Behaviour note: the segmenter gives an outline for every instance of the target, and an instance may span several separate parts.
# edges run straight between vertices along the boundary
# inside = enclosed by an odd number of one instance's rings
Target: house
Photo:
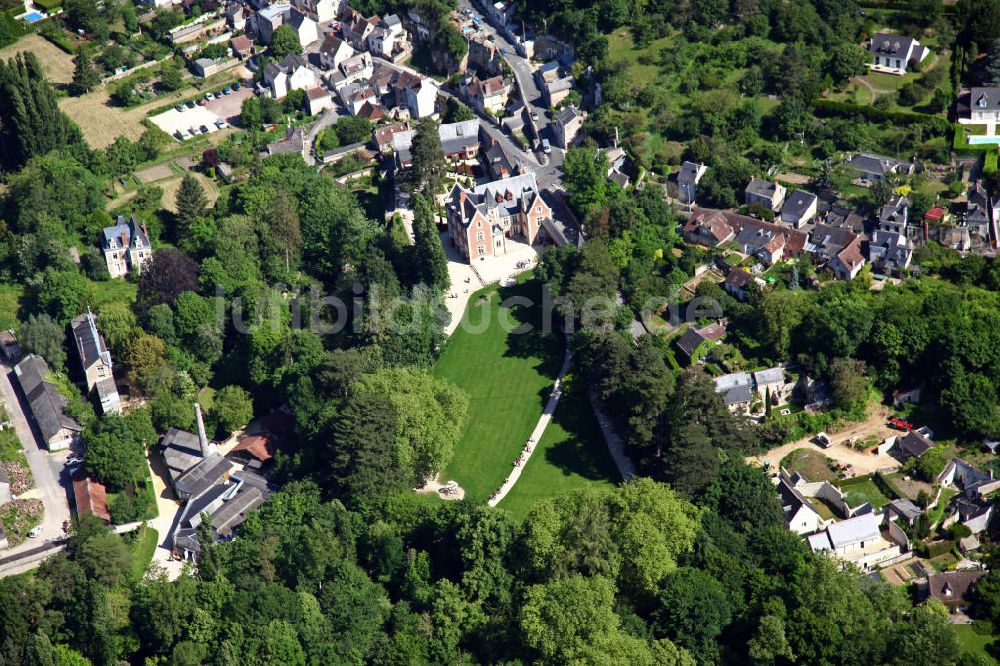
[[[567,105],[558,111],[555,115],[553,123],[553,128],[556,138],[556,145],[564,149],[567,149],[572,146],[581,128],[586,117],[586,114],[573,105]]]
[[[415,36],[418,41],[423,42],[428,42],[431,38],[431,24],[417,8],[411,7],[406,10],[406,17],[405,24],[409,32]]]
[[[21,356],[21,351],[13,330],[9,329],[5,331],[0,331],[0,353],[7,361],[16,362],[20,360]]]
[[[908,214],[910,202],[907,198],[901,195],[894,195],[880,208],[878,224],[879,230],[907,235],[906,230],[908,222]]]
[[[954,499],[954,512],[941,523],[945,529],[956,522],[968,528],[972,534],[980,534],[987,529],[992,515],[993,505],[992,501],[980,499],[974,501],[963,498]]]
[[[372,57],[366,51],[347,58],[340,63],[334,72],[327,77],[328,82],[337,90],[347,85],[371,78],[375,73]]]
[[[374,55],[392,61],[396,61],[409,54],[412,49],[408,43],[408,36],[397,14],[391,14],[382,18],[376,26],[367,37],[368,50]]]
[[[321,65],[325,69],[331,70],[337,68],[344,62],[355,55],[355,51],[346,40],[340,38],[333,32],[326,32],[318,51]]]
[[[357,116],[372,121],[373,124],[386,118],[387,116],[385,109],[379,105],[366,102],[358,111]]]
[[[500,28],[504,27],[511,22],[516,8],[516,4],[514,0],[500,0],[491,3],[489,0],[484,0],[485,14],[490,23]]]
[[[343,14],[347,7],[347,0],[292,0],[293,6],[301,12],[307,15],[314,21],[318,23],[328,23],[334,20]]]
[[[233,61],[226,58],[215,59],[209,58],[198,58],[189,64],[193,74],[198,77],[207,78],[212,76],[226,69]]]
[[[703,164],[688,161],[684,161],[681,166],[677,174],[678,198],[683,204],[694,205],[696,201],[697,186],[701,179],[709,168]]]
[[[612,147],[605,149],[605,155],[608,161],[607,178],[618,185],[623,189],[627,188],[630,182],[630,176],[628,172],[628,157],[623,149],[616,145]]]
[[[277,451],[277,436],[271,433],[266,432],[257,434],[247,435],[239,439],[237,443],[230,451],[226,457],[233,461],[243,465],[245,469],[250,469],[257,472],[267,468],[272,462]]]
[[[772,182],[752,177],[750,182],[745,190],[745,203],[749,206],[756,204],[761,205],[774,212],[778,212],[781,208],[786,196],[786,189],[776,181]]]
[[[514,152],[510,151],[506,143],[491,136],[487,136],[485,147],[480,153],[480,158],[490,176],[494,180],[500,180],[515,175],[523,174],[525,170]]]
[[[253,54],[253,44],[249,37],[245,35],[238,35],[230,39],[230,46],[234,55],[241,60],[245,60]]]
[[[859,235],[864,233],[865,229],[865,218],[858,212],[842,206],[832,205],[825,212],[823,218],[824,224],[828,226],[846,230]]]
[[[906,73],[908,67],[922,62],[929,55],[929,50],[913,38],[885,33],[876,33],[869,43],[868,50],[874,61],[867,66],[874,71],[902,75]]]
[[[493,116],[500,116],[505,108],[512,85],[501,76],[496,76],[486,79],[480,79],[474,74],[461,79],[459,90],[465,100],[475,109],[484,115]]]
[[[538,238],[544,222],[551,218],[552,212],[548,204],[542,199],[533,171],[524,174],[480,185],[470,190],[456,182],[446,200],[449,240],[470,264],[477,260],[483,261],[489,256],[500,256],[507,253],[507,241],[512,238],[532,246]]]
[[[970,92],[967,112],[963,106],[959,105],[959,123],[964,124],[985,126],[984,136],[990,138],[997,138],[997,125],[1000,120],[1000,87],[973,87]]]
[[[688,217],[688,221],[682,229],[682,234],[685,241],[689,243],[714,247],[733,240],[736,235],[736,230],[730,223],[722,211],[717,211],[702,209]]]
[[[869,260],[877,271],[884,274],[888,274],[906,270],[909,266],[912,259],[912,250],[905,236],[899,233],[880,231],[875,231],[869,241]]]
[[[778,230],[758,227],[747,226],[742,227],[735,240],[743,252],[756,257],[769,266],[778,262],[784,256],[786,236]]]
[[[106,487],[88,476],[81,465],[71,475],[72,489],[78,517],[88,516],[94,516],[109,525],[112,520],[108,505]]]
[[[780,220],[799,228],[813,219],[817,214],[818,197],[812,193],[797,189],[787,197],[781,209]]]
[[[115,226],[104,228],[102,234],[102,248],[109,273],[112,278],[125,277],[131,270],[141,274],[142,266],[152,258],[152,250],[146,226],[138,222],[134,215],[127,219],[119,214]]]
[[[121,413],[122,407],[113,374],[113,367],[110,353],[107,349],[105,342],[96,325],[96,317],[88,309],[88,313],[79,315],[72,320],[71,327],[86,383],[88,393],[96,393],[102,414]]]
[[[288,17],[291,10],[290,5],[286,2],[279,2],[260,9],[256,14],[255,19],[256,31],[261,43],[266,44],[270,44],[273,38],[274,31],[279,27],[284,24]]]
[[[997,226],[1000,221],[1000,202],[989,195],[986,189],[980,182],[976,182],[968,189],[966,209],[963,219],[964,225],[968,230],[973,243],[981,247],[990,247],[994,241],[1000,239]]]
[[[478,154],[480,129],[478,119],[453,123],[443,123],[438,126],[439,139],[446,159],[453,162],[460,162],[475,159]]]
[[[316,21],[297,9],[292,8],[289,12],[285,23],[291,27],[296,33],[303,48],[307,47],[319,40],[319,30]]]
[[[74,420],[65,414],[64,410],[68,403],[67,399],[52,382],[45,379],[51,371],[42,358],[30,353],[14,367],[14,373],[29,406],[32,417],[48,449],[54,451],[66,449],[79,440],[83,428]]]
[[[305,149],[304,130],[300,127],[298,128],[288,128],[285,138],[268,144],[266,150],[267,156],[278,154],[293,153],[297,153],[301,155],[305,158]]]
[[[366,81],[357,81],[340,87],[337,91],[342,104],[352,115],[358,115],[366,104],[374,106],[378,103],[378,97],[377,92],[373,85]]]
[[[266,65],[263,78],[264,84],[270,88],[272,96],[276,99],[283,99],[292,90],[300,89],[304,90],[315,87],[318,83],[314,74],[303,57],[296,54],[288,54],[279,63],[271,62]]]
[[[898,440],[897,445],[899,452],[904,459],[914,457],[919,458],[935,445],[928,435],[918,429],[907,431],[907,434]]]
[[[685,241],[712,247],[734,240],[739,243],[745,251],[754,253],[764,261],[771,263],[785,257],[798,255],[807,249],[809,236],[803,231],[729,211],[695,208],[681,231]]]
[[[403,88],[403,95],[404,105],[409,111],[411,118],[417,119],[434,115],[436,111],[436,101],[438,93],[438,86],[432,79],[424,77],[418,81]]]
[[[306,90],[306,99],[309,115],[316,115],[323,111],[334,107],[332,97],[329,91],[321,86],[317,86]]]
[[[881,531],[882,515],[874,513],[864,513],[845,520],[830,524],[822,531],[806,538],[812,551],[819,553],[828,553],[842,562],[854,564],[864,571],[871,570],[901,555],[900,544],[894,540],[899,538],[890,529],[887,540]]]
[[[550,108],[554,108],[564,101],[572,90],[574,81],[572,76],[568,76],[552,81],[547,81],[541,86],[541,90],[544,102]]]
[[[856,237],[851,242],[837,253],[827,264],[827,265],[833,272],[837,279],[848,281],[853,280],[862,269],[866,262],[862,249],[862,242],[860,237]]]
[[[937,483],[944,487],[950,487],[956,484],[961,487],[965,495],[970,499],[984,500],[986,496],[1000,489],[1000,479],[994,479],[993,471],[984,472],[974,467],[963,459],[955,457],[951,460],[937,478]]]
[[[786,384],[784,370],[780,367],[769,368],[755,371],[751,373],[755,389],[762,399],[768,396],[779,399],[783,398],[782,392]]]
[[[940,573],[932,573],[928,576],[925,593],[927,598],[936,599],[942,603],[948,608],[951,615],[964,615],[972,601],[976,584],[987,575],[987,570],[966,570],[962,571],[948,571]]]
[[[811,534],[822,528],[825,522],[813,504],[802,494],[786,471],[782,469],[779,476],[777,488],[787,528],[799,535]]]
[[[726,325],[722,322],[717,322],[699,329],[693,326],[689,327],[676,343],[681,350],[690,360],[694,358],[698,350],[704,343],[711,342],[716,342],[722,339],[726,333]]]
[[[490,35],[481,30],[468,38],[468,49],[467,68],[488,75],[496,75],[502,72],[504,60],[499,48]]]
[[[273,490],[266,478],[249,470],[234,470],[228,475],[217,480],[197,495],[191,497],[180,512],[175,530],[171,536],[171,549],[174,556],[182,560],[196,561],[200,558],[202,543],[199,528],[206,516],[209,522],[212,541],[232,541],[239,526],[243,524],[250,513],[265,502]]]
[[[895,517],[910,527],[914,526],[924,512],[907,498],[893,499],[885,508],[886,511],[890,516]]]
[[[744,411],[748,409],[753,397],[753,380],[751,374],[744,372],[736,372],[714,378],[715,392],[722,394],[724,402],[730,409]]]
[[[378,152],[387,153],[393,149],[393,138],[396,134],[410,130],[409,124],[405,122],[399,122],[377,127],[373,129],[373,143]]]
[[[869,185],[876,182],[880,182],[895,176],[904,176],[912,174],[917,166],[913,163],[903,162],[895,159],[866,153],[858,153],[850,158],[847,162],[847,166],[856,171],[861,182]]]
[[[244,4],[240,2],[231,2],[226,6],[225,15],[226,25],[233,31],[241,31],[245,29],[247,21],[247,10]]]
[[[366,18],[358,12],[353,10],[348,10],[348,14],[344,18],[342,28],[342,35],[356,51],[367,51],[367,42],[369,35],[373,32],[379,21],[377,17],[369,19]]]
[[[746,290],[747,286],[753,279],[749,273],[741,268],[733,267],[728,273],[723,283],[723,287],[725,291],[736,298],[741,301],[746,297]]]

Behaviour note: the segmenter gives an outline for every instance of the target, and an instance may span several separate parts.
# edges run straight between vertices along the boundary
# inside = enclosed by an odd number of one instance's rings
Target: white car
[[[831,438],[824,432],[820,432],[814,438],[816,442],[824,448],[828,448],[832,446],[833,442]]]
[[[65,465],[71,467],[80,465],[84,462],[82,458],[75,456],[67,459]]]
[[[27,538],[37,538],[41,534],[42,530],[42,526],[36,526],[30,530],[27,534]]]

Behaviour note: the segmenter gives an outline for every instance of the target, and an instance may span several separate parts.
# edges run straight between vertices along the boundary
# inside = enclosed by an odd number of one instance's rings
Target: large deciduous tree
[[[417,280],[442,291],[448,290],[450,284],[450,280],[445,252],[434,218],[434,212],[430,200],[422,194],[417,193],[413,199],[414,218],[413,222],[414,242],[413,250],[414,262],[414,270]]]
[[[183,291],[198,291],[198,265],[193,259],[179,250],[171,248],[165,248],[154,251],[151,261],[143,266],[137,298],[137,307],[141,315],[145,315],[152,306],[163,303],[172,304]]]
[[[440,140],[437,122],[429,116],[420,120],[417,125],[412,144],[412,164],[409,183],[415,191],[425,192],[430,196],[435,195],[441,188],[444,175],[447,167],[444,153]]]

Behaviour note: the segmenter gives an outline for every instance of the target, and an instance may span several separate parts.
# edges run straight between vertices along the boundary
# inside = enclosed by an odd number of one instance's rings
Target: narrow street
[[[50,454],[42,445],[26,415],[28,406],[22,402],[14,385],[16,381],[11,367],[0,363],[0,396],[3,400],[20,441],[34,480],[34,487],[24,495],[41,499],[44,506],[44,514],[41,524],[42,530],[38,537],[26,540],[19,546],[3,551],[4,558],[42,546],[45,541],[58,539],[64,535],[62,527],[63,523],[70,519],[70,510],[66,488],[62,485],[61,476],[66,477],[62,467],[68,452]]]

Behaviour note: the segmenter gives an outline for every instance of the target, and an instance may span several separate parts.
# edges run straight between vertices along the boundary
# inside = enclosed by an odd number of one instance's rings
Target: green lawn
[[[497,323],[502,300],[511,296],[523,296],[541,304],[540,284],[535,280],[509,288],[488,287],[473,295],[466,315],[473,326],[488,316],[489,325],[481,334],[460,326],[453,335],[433,371],[436,376],[447,379],[465,391],[470,399],[469,420],[451,463],[443,473],[444,480],[456,480],[465,488],[467,497],[482,501],[502,483],[537,422],[563,359],[564,349],[561,338],[552,333],[544,333],[539,329],[540,307],[502,308],[513,322],[531,323],[534,329],[526,334],[512,335]]]
[[[816,482],[825,480],[832,482],[838,477],[829,466],[833,461],[817,450],[810,448],[800,448],[792,451],[780,461],[780,465],[791,474],[797,472],[810,482]]]
[[[591,484],[612,485],[612,481],[620,478],[608,451],[597,421],[585,392],[581,386],[579,390],[564,393],[553,417],[515,486],[498,506],[508,510],[518,519],[522,519],[536,500],[573,490]]]
[[[995,636],[991,633],[980,634],[974,629],[974,625],[953,625],[959,644],[962,653],[970,653],[982,656],[990,663],[995,664],[998,662],[986,649],[994,642]]]
[[[955,488],[942,488],[938,502],[933,509],[928,512],[929,525],[933,525],[942,519],[945,510],[952,497],[959,493]]]
[[[133,548],[130,575],[130,579],[134,582],[139,582],[143,577],[151,561],[159,540],[159,535],[156,529],[146,526],[140,527],[140,534],[132,547]]]
[[[836,484],[845,495],[849,493],[856,493],[859,498],[864,497],[863,501],[857,502],[851,502],[852,507],[857,506],[866,501],[870,502],[875,508],[880,508],[886,505],[890,502],[890,498],[885,496],[868,475],[860,478],[849,479]]]
[[[18,315],[21,300],[24,295],[24,288],[21,284],[0,283],[0,330],[5,330],[14,326],[18,319]]]
[[[91,282],[94,288],[94,302],[90,306],[95,309],[105,302],[116,302],[120,301],[128,303],[132,303],[135,301],[138,287],[136,284],[123,279],[115,279],[98,282]]]
[[[631,34],[626,28],[615,31],[608,39],[608,58],[612,63],[623,61],[628,62],[628,76],[630,81],[637,84],[646,84],[654,81],[659,77],[661,67],[657,64],[641,64],[638,59],[644,54],[657,54],[662,48],[671,44],[674,40],[673,36],[664,37],[654,41],[644,48],[636,49]]]

